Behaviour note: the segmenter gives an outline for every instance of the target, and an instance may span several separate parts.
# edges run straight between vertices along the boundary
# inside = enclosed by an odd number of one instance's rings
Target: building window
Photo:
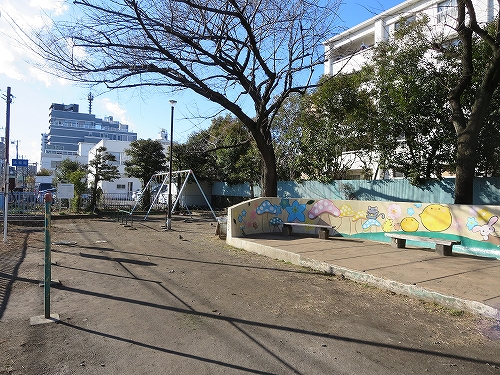
[[[447,0],[437,4],[437,22],[439,23],[443,23],[447,22],[447,17],[452,19],[451,20],[455,20],[456,19],[458,15],[457,0]],[[448,19],[449,22],[450,20],[451,19]]]
[[[126,187],[126,185],[124,184],[117,184],[117,189],[121,189],[119,190],[123,189],[123,191]]]

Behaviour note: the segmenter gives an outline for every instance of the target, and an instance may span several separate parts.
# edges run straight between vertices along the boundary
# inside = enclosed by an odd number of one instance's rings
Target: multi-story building
[[[394,32],[400,25],[401,20],[405,19],[407,23],[419,15],[427,15],[431,32],[444,36],[450,40],[456,38],[457,0],[407,0],[331,38],[324,42],[325,54],[324,75],[347,74],[360,69],[371,57],[372,47],[378,43],[389,39]],[[352,167],[350,172],[351,178],[356,179],[363,178],[362,174],[368,165],[375,179],[380,179],[397,177],[390,171],[383,171],[378,168],[377,155],[360,155],[352,151],[343,156],[351,156]],[[477,19],[479,23],[492,22],[498,10],[498,2],[490,0],[473,0]]]
[[[41,168],[49,170],[54,170],[60,163],[63,159],[70,158],[86,164],[89,150],[96,144],[103,140],[110,140],[130,142],[137,139],[137,133],[128,131],[128,125],[113,120],[112,116],[102,119],[98,118],[93,114],[79,113],[79,104],[73,104],[67,105],[54,103],[50,106],[49,119],[49,132],[42,134],[41,155]]]
[[[87,164],[94,159],[98,149],[101,147],[105,147],[107,152],[115,157],[116,161],[109,163],[116,166],[117,166],[120,174],[120,177],[110,182],[108,181],[101,181],[98,185],[104,193],[111,194],[120,194],[120,196],[126,196],[130,199],[133,191],[141,188],[143,183],[137,178],[125,176],[125,161],[129,158],[124,151],[131,145],[129,141],[110,140],[102,139],[88,151],[88,158],[85,164]]]
[[[457,8],[457,0],[407,0],[398,5],[371,18],[329,39],[323,43],[325,48],[325,57],[324,74],[329,75],[340,73],[348,73],[359,69],[370,56],[370,48],[381,41],[387,40],[398,27],[402,18],[409,20],[413,19],[420,14],[424,14],[429,17],[430,25],[436,34],[444,32],[451,38],[456,36],[454,30],[456,26]],[[499,4],[490,0],[474,0],[476,15],[479,23],[492,22]]]

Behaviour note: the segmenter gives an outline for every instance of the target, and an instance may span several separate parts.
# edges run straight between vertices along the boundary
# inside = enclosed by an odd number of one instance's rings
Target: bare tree
[[[476,153],[480,131],[483,126],[493,94],[498,89],[500,82],[500,0],[497,0],[495,30],[490,34],[486,26],[482,27],[477,21],[476,14],[472,0],[458,0],[458,7],[457,30],[462,45],[461,62],[462,73],[456,85],[450,90],[449,100],[452,110],[452,120],[457,136],[458,142],[457,146],[455,204],[473,204],[473,182],[477,160]],[[473,55],[474,37],[480,37],[491,49],[491,56],[487,66],[475,66]],[[475,73],[480,73],[480,82],[474,89],[475,96],[472,106],[464,109],[463,98],[467,90],[473,87],[473,77]]]
[[[306,0],[77,0],[73,2],[78,10],[78,17],[70,21],[59,22],[44,31],[37,31],[31,38],[37,52],[59,76],[81,82],[103,84],[112,89],[145,86],[163,87],[168,91],[188,89],[216,103],[236,116],[249,130],[255,140],[263,161],[262,194],[266,196],[277,196],[276,160],[271,137],[270,123],[285,99],[293,92],[303,93],[310,86],[315,66],[321,69],[324,59],[322,41],[336,32],[334,25],[340,0],[311,1]]]

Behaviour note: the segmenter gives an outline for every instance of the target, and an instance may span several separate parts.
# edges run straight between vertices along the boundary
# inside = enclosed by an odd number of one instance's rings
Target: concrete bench
[[[386,236],[391,238],[391,246],[398,248],[405,248],[406,244],[406,240],[410,240],[414,241],[434,243],[436,253],[443,256],[452,256],[452,246],[460,243],[460,241],[426,237],[419,236],[409,235],[402,233],[385,233],[385,237]]]
[[[318,237],[321,239],[328,239],[329,237],[329,232],[331,229],[335,229],[335,226],[334,226],[315,224],[299,223],[293,222],[285,222],[284,224],[283,222],[282,232],[284,235],[289,236],[292,234],[292,226],[314,227],[319,229],[318,233]]]

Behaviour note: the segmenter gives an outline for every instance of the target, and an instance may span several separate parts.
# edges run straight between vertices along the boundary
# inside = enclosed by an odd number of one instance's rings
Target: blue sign
[[[12,166],[28,167],[28,160],[26,159],[12,159]]]

